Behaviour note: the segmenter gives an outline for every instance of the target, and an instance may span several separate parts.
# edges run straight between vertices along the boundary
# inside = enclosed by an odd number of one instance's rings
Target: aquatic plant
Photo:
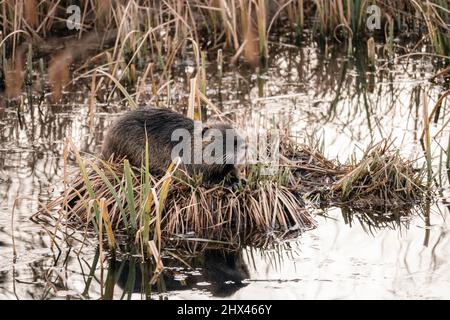
[[[366,151],[360,161],[353,160],[347,166],[345,174],[340,175],[338,179],[333,185],[331,189],[331,198],[340,200],[341,205],[348,203],[354,208],[364,208],[370,210],[378,210],[384,212],[413,203],[417,203],[428,188],[423,185],[424,181],[424,170],[418,168],[414,168],[413,162],[402,159],[398,151],[391,151],[389,143],[385,142],[376,145]]]
[[[67,228],[93,233],[102,242],[103,234],[111,250],[115,250],[120,244],[134,242],[142,256],[160,257],[161,249],[173,246],[180,247],[193,240],[232,245],[246,234],[266,235],[274,232],[279,234],[300,233],[316,226],[306,203],[311,202],[316,206],[332,205],[367,210],[368,214],[384,213],[401,208],[410,208],[420,202],[426,189],[422,181],[422,170],[414,169],[412,162],[405,161],[396,153],[391,152],[387,143],[377,145],[367,151],[361,161],[340,165],[325,158],[321,153],[306,146],[297,145],[284,138],[280,168],[276,175],[266,176],[261,174],[262,165],[246,165],[245,178],[241,183],[231,187],[222,184],[209,188],[202,185],[200,177],[190,177],[179,168],[177,162],[172,163],[163,177],[152,177],[147,153],[145,165],[141,168],[131,168],[127,160],[114,163],[95,158],[83,160],[77,151],[73,150],[79,169],[68,182],[63,194],[40,210],[35,216],[35,220],[54,221],[56,229]]]
[[[21,94],[25,76],[24,66],[25,58],[25,49],[22,45],[16,52],[14,56],[5,64],[5,73],[4,77],[5,85],[5,96],[9,99],[18,98]]]
[[[450,55],[449,18],[449,0],[416,1],[394,0],[385,1],[335,0],[330,1],[316,0],[287,0],[277,1],[255,0],[170,0],[166,1],[140,0],[110,2],[106,1],[85,1],[80,4],[79,28],[72,30],[65,24],[72,17],[65,11],[71,2],[50,0],[38,1],[3,1],[0,5],[0,22],[2,33],[2,45],[7,47],[8,57],[13,57],[21,44],[29,42],[38,54],[50,54],[55,56],[49,64],[49,74],[54,81],[52,98],[57,99],[60,95],[61,88],[56,79],[55,70],[60,70],[65,79],[70,59],[63,59],[64,52],[71,52],[73,62],[87,57],[86,52],[93,49],[101,53],[94,58],[106,61],[108,72],[123,85],[138,85],[137,71],[148,69],[148,56],[161,71],[162,76],[159,81],[166,82],[170,80],[170,74],[174,59],[180,55],[185,57],[191,46],[198,46],[198,52],[226,49],[231,53],[230,62],[237,62],[241,56],[250,65],[257,66],[269,57],[269,42],[278,35],[287,35],[285,41],[300,44],[304,30],[310,30],[312,36],[326,42],[345,39],[351,50],[352,40],[359,39],[366,40],[374,35],[385,37],[389,56],[393,58],[394,38],[400,37],[413,38],[423,34],[435,53],[442,56]],[[11,75],[6,87],[12,93],[17,86],[16,76]],[[381,23],[376,29],[366,27],[373,14],[379,14],[375,18]],[[373,13],[370,9],[372,5],[378,6],[379,12]],[[70,36],[58,41],[54,34]],[[54,52],[54,48],[63,45],[63,52]],[[104,85],[110,85],[108,78]]]
[[[178,164],[174,162],[168,169],[166,175],[158,178],[151,175],[148,162],[143,168],[131,168],[127,160],[122,163],[113,163],[99,159],[95,159],[83,161],[77,151],[74,152],[79,166],[79,172],[70,183],[62,196],[48,205],[42,213],[48,212],[54,208],[60,207],[61,218],[65,224],[77,228],[88,227],[98,233],[102,230],[101,223],[105,226],[110,248],[116,247],[115,234],[127,235],[143,248],[147,246],[149,239],[154,239],[160,249],[161,239],[193,233],[198,237],[218,241],[224,241],[220,236],[221,230],[235,230],[235,234],[247,230],[266,232],[279,229],[285,232],[294,227],[302,231],[314,227],[314,222],[306,210],[302,199],[296,192],[293,186],[285,186],[278,183],[282,176],[260,181],[256,184],[239,186],[236,190],[220,185],[211,189],[204,187],[196,177],[188,177],[177,170]]]

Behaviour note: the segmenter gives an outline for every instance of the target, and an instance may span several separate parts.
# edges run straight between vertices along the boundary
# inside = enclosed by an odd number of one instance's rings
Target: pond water
[[[351,221],[339,208],[329,208],[325,215],[315,210],[317,227],[295,239],[262,249],[247,245],[234,252],[207,251],[186,260],[190,268],[172,258],[165,259],[166,270],[153,286],[148,284],[152,278],[150,265],[140,263],[136,256],[120,261],[106,261],[101,269],[97,248],[75,246],[71,251],[64,245],[60,251],[50,244],[49,231],[29,220],[41,203],[45,203],[61,190],[64,164],[63,155],[65,137],[71,137],[79,149],[88,153],[98,153],[104,132],[117,113],[125,109],[118,105],[97,104],[93,123],[89,123],[88,93],[83,86],[73,86],[61,105],[43,105],[19,116],[16,109],[0,105],[0,299],[95,299],[102,298],[204,299],[211,298],[256,299],[359,299],[450,298],[450,231],[449,212],[450,182],[445,166],[450,127],[441,130],[448,116],[448,102],[431,125],[433,168],[436,174],[437,195],[429,204],[429,219],[414,213],[411,218],[377,227],[370,226],[361,217],[364,213],[355,214]],[[368,146],[385,138],[393,139],[393,144],[405,159],[419,159],[420,164],[424,163],[420,138],[423,128],[423,105],[427,100],[430,111],[446,88],[445,84],[428,81],[436,72],[436,60],[428,55],[398,59],[391,65],[380,59],[374,72],[368,67],[364,52],[358,49],[349,57],[345,48],[333,47],[329,53],[312,44],[299,48],[273,44],[268,66],[256,73],[246,68],[226,67],[221,78],[214,63],[207,64],[208,96],[220,110],[230,115],[242,128],[251,124],[266,126],[274,122],[291,131],[301,141],[320,140],[327,158],[346,162],[352,154],[359,158]],[[187,104],[187,73],[193,70],[188,59],[176,66],[178,71],[169,87],[161,93],[159,103],[175,109]]]

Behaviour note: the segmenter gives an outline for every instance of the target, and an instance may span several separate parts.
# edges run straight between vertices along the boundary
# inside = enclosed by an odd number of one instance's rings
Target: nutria
[[[175,156],[180,156],[182,160],[181,168],[191,176],[201,175],[205,184],[215,184],[224,180],[235,181],[238,177],[236,166],[237,157],[241,157],[242,139],[233,127],[226,123],[202,124],[171,110],[167,109],[148,107],[144,107],[127,112],[118,119],[107,132],[103,145],[102,152],[102,158],[119,160],[125,158],[135,167],[141,167],[145,162],[145,152],[146,144],[148,140],[149,167],[153,175],[163,175]],[[202,156],[206,151],[211,150],[212,143],[220,147],[223,152],[210,152],[213,162],[206,157],[196,158],[201,152]],[[186,148],[177,153],[175,151],[180,149],[182,140],[186,140],[184,145]],[[232,146],[227,149],[226,143],[229,138]],[[183,138],[187,133],[188,139]]]

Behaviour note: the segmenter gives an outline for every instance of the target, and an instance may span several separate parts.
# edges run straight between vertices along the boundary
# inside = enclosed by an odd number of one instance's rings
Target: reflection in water
[[[34,281],[15,278],[16,286],[26,286],[23,298],[44,299],[62,297],[73,299],[99,298],[104,299],[134,299],[138,298],[151,299],[160,299],[169,296],[176,296],[178,292],[193,291],[204,295],[226,299],[249,284],[245,282],[249,277],[249,271],[243,257],[243,251],[229,251],[207,250],[197,255],[178,260],[172,257],[163,259],[165,270],[159,274],[154,274],[155,265],[149,261],[142,263],[140,258],[132,256],[125,257],[121,260],[109,259],[103,269],[100,265],[99,253],[97,249],[91,260],[78,259],[71,255],[66,256],[64,260],[56,260],[54,266],[45,268],[41,264],[31,263],[30,268],[36,277]],[[80,278],[78,282],[69,281],[68,275],[72,278]]]
[[[356,209],[349,207],[341,207],[342,217],[345,223],[351,227],[356,221],[359,222],[362,227],[372,234],[378,230],[383,229],[388,229],[395,230],[403,228],[408,228],[411,216],[415,215],[420,215],[422,210],[421,206],[417,206],[413,208],[397,208],[388,212],[384,212]]]
[[[183,290],[201,290],[205,288],[214,297],[228,297],[247,285],[244,281],[249,278],[249,273],[242,256],[242,251],[228,251],[207,250],[196,256],[181,262],[173,259],[169,260],[164,260],[165,270],[154,280],[152,273],[154,266],[149,263],[141,264],[139,259],[132,257],[123,261],[111,261],[108,271],[107,279],[117,279],[117,284],[123,291],[129,295],[133,293],[142,293],[147,297],[151,296],[151,291],[155,291],[160,293],[171,292]],[[110,271],[114,276],[109,276]],[[151,285],[152,279],[155,284]],[[189,264],[189,269],[185,266]]]
[[[449,128],[440,129],[448,115],[444,107],[434,114],[431,125],[433,167],[439,187],[439,197],[411,216],[393,212],[382,214],[376,219],[363,208],[356,213],[347,208],[330,208],[325,216],[318,215],[318,228],[308,232],[278,249],[256,249],[249,246],[232,253],[206,252],[202,255],[184,259],[193,269],[172,258],[164,260],[167,268],[152,286],[151,264],[142,264],[132,258],[111,262],[100,269],[101,260],[95,249],[87,245],[79,254],[76,243],[69,252],[67,246],[55,247],[50,240],[46,230],[30,222],[29,218],[41,202],[46,202],[62,190],[64,138],[70,136],[80,151],[97,153],[105,130],[112,119],[110,107],[100,105],[90,127],[87,103],[88,94],[77,92],[70,96],[64,104],[57,106],[46,105],[23,112],[20,122],[15,108],[0,105],[0,298],[41,299],[70,297],[75,299],[168,297],[172,299],[217,297],[240,298],[450,298],[450,227],[448,218],[449,178],[445,168],[445,149],[449,140]],[[353,56],[347,56],[347,50],[336,47],[328,55],[312,45],[294,49],[275,44],[267,69],[254,74],[244,68],[228,70],[220,80],[213,63],[208,68],[208,97],[243,127],[276,125],[304,142],[318,137],[327,157],[344,161],[354,154],[358,157],[372,143],[390,137],[404,158],[423,160],[423,151],[419,140],[423,129],[422,103],[425,96],[432,107],[446,89],[446,85],[427,81],[434,74],[435,62],[431,58],[405,59],[392,66],[381,60],[375,70],[368,69],[364,51],[357,48]],[[170,95],[158,98],[147,96],[172,108],[187,105],[189,87],[183,69],[174,78]],[[13,264],[13,235],[15,239],[17,258]],[[12,218],[12,207],[16,200],[15,214]]]

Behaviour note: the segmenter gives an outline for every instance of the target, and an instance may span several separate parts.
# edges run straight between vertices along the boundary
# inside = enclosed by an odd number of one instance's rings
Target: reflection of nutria
[[[102,155],[105,159],[119,159],[126,158],[134,166],[139,167],[144,164],[146,143],[148,140],[149,165],[153,174],[160,175],[165,172],[174,157],[178,156],[182,158],[183,168],[189,175],[202,175],[204,183],[218,183],[226,177],[234,180],[238,177],[235,165],[242,139],[230,125],[223,123],[217,123],[205,125],[197,124],[193,120],[171,110],[146,107],[127,112],[113,124],[107,133],[103,144]],[[180,142],[184,142],[187,147],[182,151],[174,154],[174,150],[180,150]],[[202,156],[198,159],[199,154],[208,154],[212,156],[208,159]],[[213,148],[210,146],[218,146],[223,152]],[[185,139],[187,133],[189,139]]]
[[[193,290],[206,290],[211,293],[213,297],[229,297],[249,284],[245,280],[250,278],[250,273],[242,251],[223,251],[210,249],[205,251],[194,257],[182,259],[191,267],[187,269],[185,264],[173,259],[164,260],[165,269],[159,276],[159,282],[164,284],[164,286],[150,284],[153,275],[154,266],[151,262],[139,263],[138,258],[132,256],[128,259],[123,261],[110,260],[108,279],[117,279],[117,285],[128,293],[159,291],[165,291],[169,293],[176,291]]]

